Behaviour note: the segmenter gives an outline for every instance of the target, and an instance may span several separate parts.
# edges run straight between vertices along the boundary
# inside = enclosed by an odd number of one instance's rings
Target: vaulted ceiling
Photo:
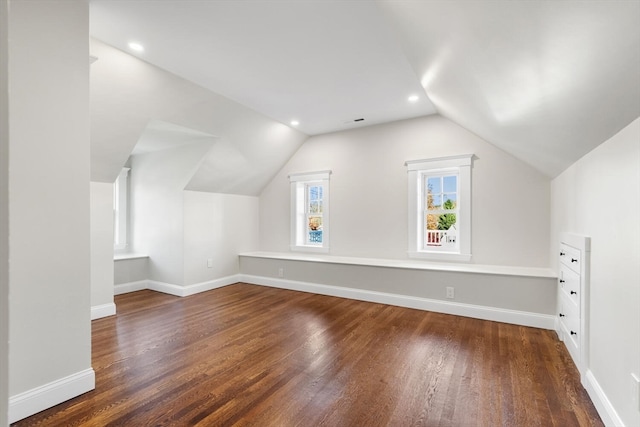
[[[91,35],[96,38],[287,126],[296,119],[298,131],[312,135],[436,113],[440,113],[552,177],[640,115],[640,1],[404,1],[400,0],[362,1],[249,0],[245,1],[168,0],[132,1],[91,0]],[[132,52],[127,44],[134,41],[145,46],[142,52]],[[417,102],[408,102],[409,95],[418,95]]]

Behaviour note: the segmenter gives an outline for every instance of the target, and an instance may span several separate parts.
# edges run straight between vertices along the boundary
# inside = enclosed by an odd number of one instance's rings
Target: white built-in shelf
[[[135,253],[116,253],[118,254],[114,254],[114,261],[131,260],[135,259],[148,258],[149,256],[145,254]]]
[[[297,261],[369,266],[405,269],[441,271],[452,272],[529,277],[557,279],[557,273],[549,268],[506,266],[471,264],[435,263],[426,261],[349,257],[328,255],[272,252],[249,252],[240,254],[241,257],[274,259]]]

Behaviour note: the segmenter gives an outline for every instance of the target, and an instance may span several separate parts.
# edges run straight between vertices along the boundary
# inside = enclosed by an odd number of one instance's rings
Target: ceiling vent
[[[344,120],[343,123],[345,124],[356,123],[361,122],[365,120],[364,118],[356,118],[358,119],[353,119]]]

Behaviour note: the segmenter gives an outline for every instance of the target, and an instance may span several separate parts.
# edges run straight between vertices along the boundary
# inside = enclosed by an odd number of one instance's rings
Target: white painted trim
[[[130,282],[119,284],[114,285],[114,295],[118,295],[137,291],[147,289],[149,289],[147,280],[142,280],[140,281]]]
[[[625,425],[617,413],[614,407],[609,400],[593,374],[591,370],[587,370],[586,374],[583,378],[583,384],[593,403],[605,426],[612,427],[625,427]]]
[[[331,170],[325,170],[321,171],[311,172],[293,173],[289,174],[290,182],[307,181],[317,181],[328,180],[332,172]]]
[[[330,241],[330,178],[331,170],[326,171],[306,173],[290,174],[290,249],[293,251],[314,252],[329,253]],[[322,226],[323,232],[323,241],[321,245],[315,246],[306,244],[306,235],[307,231],[306,216],[306,184],[320,184],[323,188],[323,222]]]
[[[296,253],[264,252],[249,252],[239,254],[240,257],[274,259],[294,261],[326,263],[352,265],[381,267],[414,270],[423,270],[477,274],[486,274],[493,275],[557,279],[557,272],[548,268],[469,264],[438,263],[432,262],[413,260],[349,257],[330,255],[316,255]]]
[[[440,260],[448,260],[468,263],[471,259],[471,202],[472,198],[471,169],[473,154],[467,155],[453,156],[430,159],[406,161],[408,182],[408,240],[408,253],[410,257]],[[440,251],[433,248],[427,251],[424,247],[424,234],[423,230],[424,224],[423,211],[426,192],[424,178],[433,174],[439,175],[449,171],[455,171],[458,176],[458,200],[459,204],[457,228],[458,240],[458,249],[455,253]]]
[[[568,245],[578,249],[583,252],[590,252],[590,246],[591,239],[587,236],[565,232],[560,233],[560,242]]]
[[[122,252],[120,253],[116,252],[115,254],[114,252],[114,261],[134,260],[135,259],[149,258],[149,256],[145,254],[131,253]]]
[[[436,312],[507,323],[553,330],[556,316],[543,314],[483,306],[431,299],[367,290],[333,286],[313,283],[242,274],[238,276],[238,281],[254,284],[273,287],[352,299]]]
[[[145,280],[120,284],[114,286],[114,294],[117,295],[147,289],[181,297],[188,296],[236,283],[240,281],[240,275],[231,275],[225,277],[209,281],[184,286],[152,280]]]
[[[177,296],[181,297],[185,296],[184,293],[184,287],[182,286],[158,281],[148,280],[147,283],[147,289],[168,294]]]
[[[316,253],[329,253],[329,247],[312,246],[304,245],[290,245],[290,250],[293,251],[299,252]]]
[[[190,285],[184,287],[184,291],[182,296],[189,296],[195,294],[230,285],[236,283],[240,281],[239,274],[237,274],[213,280]]]
[[[128,179],[130,168],[124,167],[121,171],[114,184],[114,251],[120,251],[125,250],[128,246],[130,237],[127,230],[129,217],[127,204],[128,202]],[[118,239],[123,239],[117,243]]]
[[[103,304],[91,307],[91,320],[95,320],[101,318],[111,316],[116,314],[116,307],[115,303],[106,303],[108,304]]]
[[[584,382],[586,373],[590,368],[589,352],[590,348],[590,281],[590,244],[591,238],[587,236],[564,232],[561,232],[561,243],[579,250],[581,254],[580,271],[580,288],[582,292],[580,294],[580,333],[579,360],[574,360],[579,371],[583,382]],[[559,263],[558,268],[561,268]]]
[[[408,254],[409,258],[430,260],[439,261],[455,261],[468,262],[472,260],[472,255],[468,254],[448,252],[439,252],[417,251],[409,251]]]
[[[27,391],[10,397],[9,402],[9,422],[12,423],[25,418],[87,392],[95,389],[95,373],[92,367],[79,372]]]
[[[466,155],[448,156],[444,157],[427,159],[409,160],[405,162],[405,165],[409,171],[429,169],[437,169],[454,168],[462,166],[469,166],[471,165],[474,154],[464,154]]]

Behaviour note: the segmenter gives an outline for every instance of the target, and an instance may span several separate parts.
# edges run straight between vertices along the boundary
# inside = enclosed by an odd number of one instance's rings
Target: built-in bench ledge
[[[275,259],[324,263],[355,265],[381,267],[415,270],[425,270],[494,275],[545,278],[557,278],[556,272],[549,268],[487,265],[473,264],[437,263],[414,260],[405,260],[351,257],[296,253],[261,252],[240,253],[240,257]]]
[[[435,263],[422,260],[366,258],[303,253],[249,252],[240,254],[239,259],[240,268],[239,281],[261,285],[412,308],[548,329],[553,329],[555,320],[557,276],[551,269],[545,268],[447,263]]]
[[[129,260],[135,259],[148,258],[148,255],[144,254],[136,253],[117,253],[115,254],[114,255],[114,261]]]

